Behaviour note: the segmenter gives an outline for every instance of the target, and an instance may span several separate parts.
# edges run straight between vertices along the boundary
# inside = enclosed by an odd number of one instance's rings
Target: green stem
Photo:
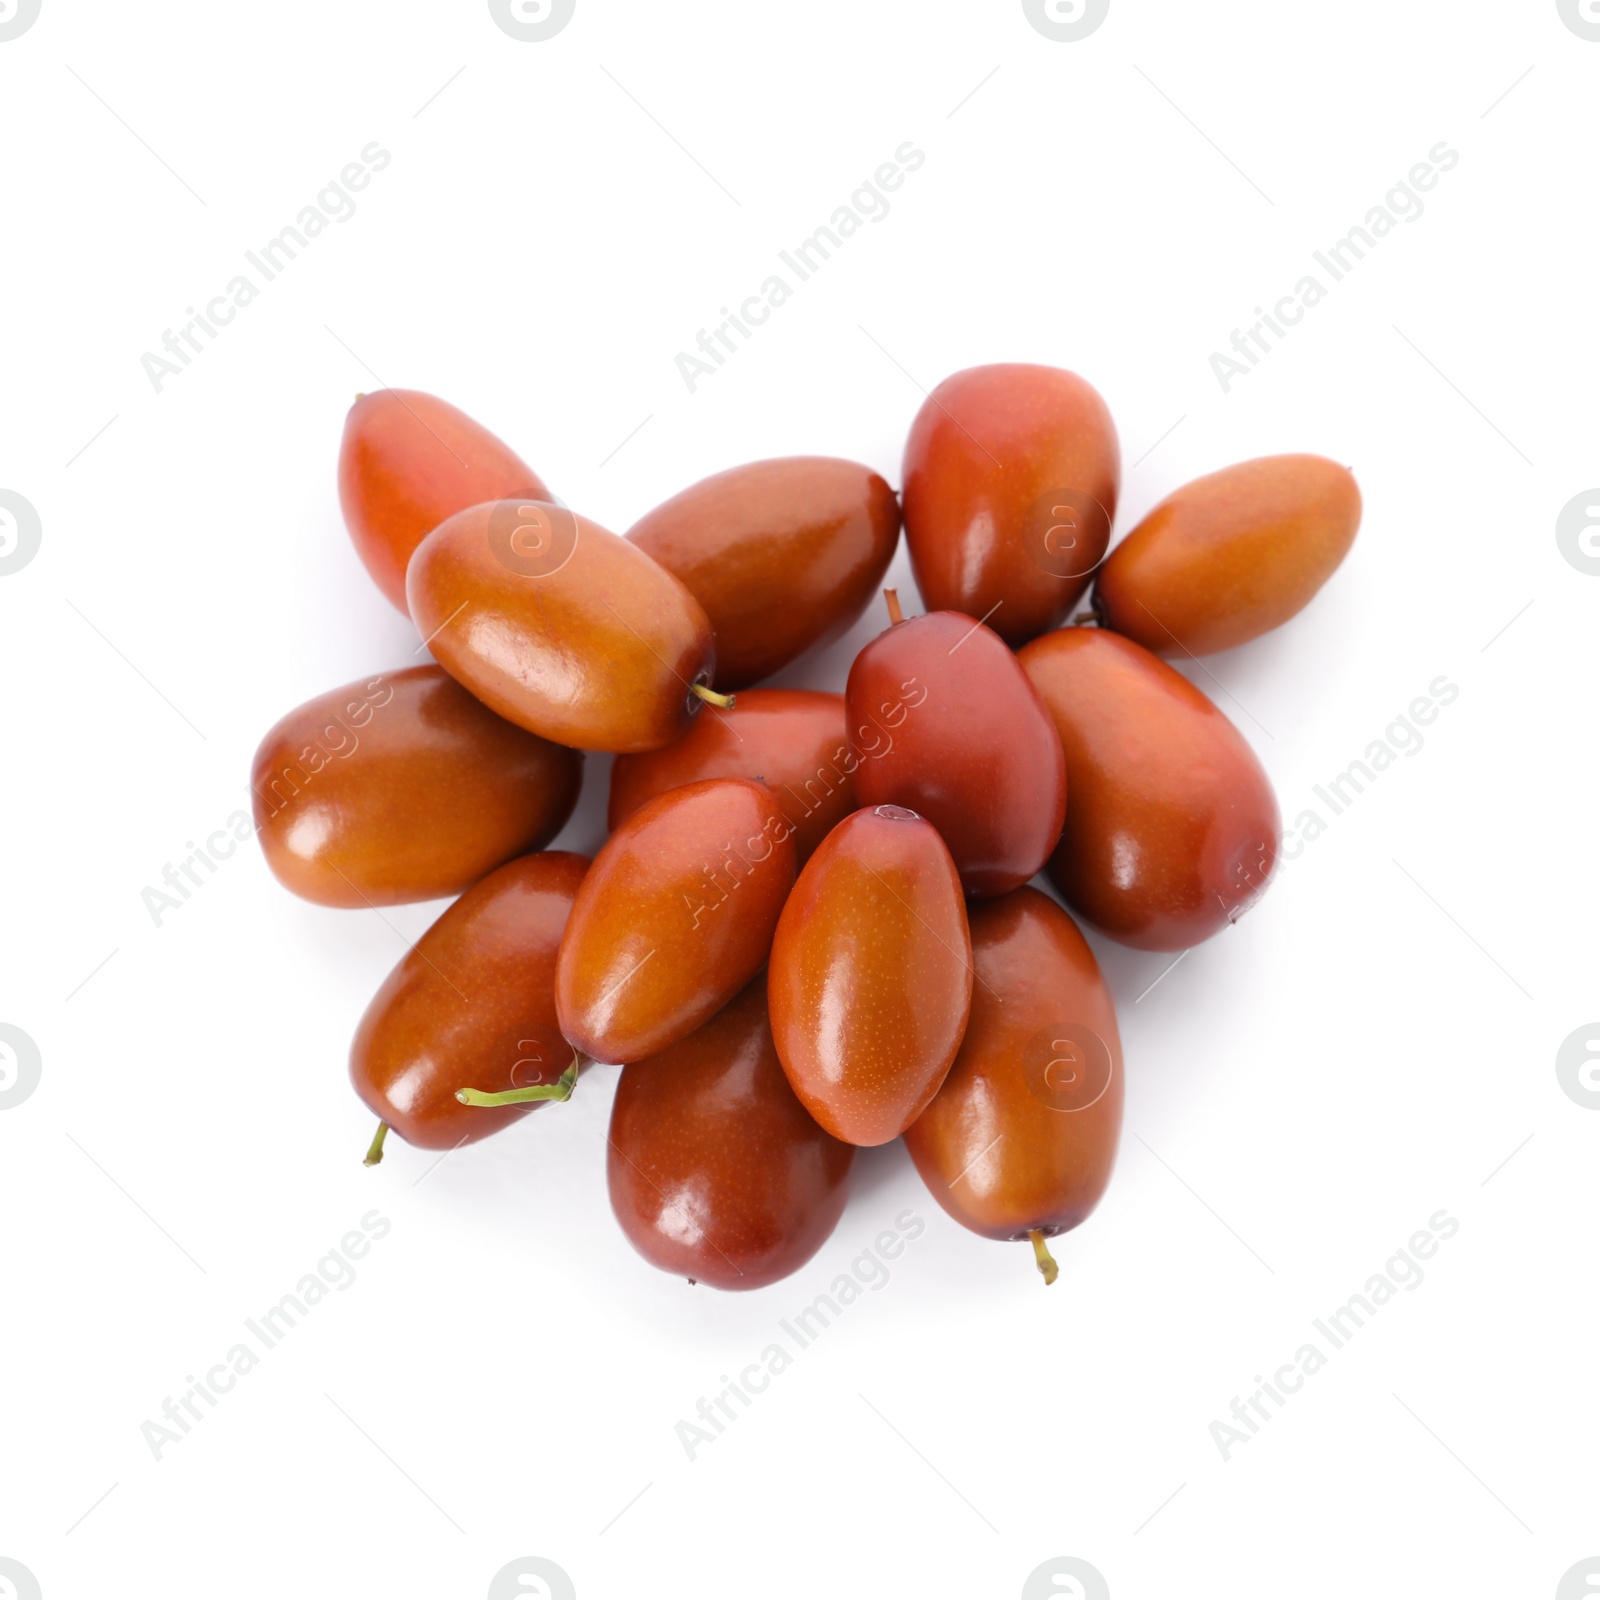
[[[554,1085],[519,1088],[493,1093],[464,1087],[456,1091],[456,1099],[464,1105],[493,1108],[551,1101],[566,1101],[570,1099],[579,1074],[579,1061],[577,1057]]]
[[[383,1158],[383,1151],[385,1139],[390,1127],[385,1121],[380,1121],[364,1160],[364,1165],[370,1167],[380,1164]]]
[[[1039,1229],[1032,1229],[1029,1234],[1029,1238],[1032,1243],[1039,1271],[1043,1275],[1046,1286],[1052,1285],[1057,1280],[1059,1269],[1047,1246],[1044,1233]]]

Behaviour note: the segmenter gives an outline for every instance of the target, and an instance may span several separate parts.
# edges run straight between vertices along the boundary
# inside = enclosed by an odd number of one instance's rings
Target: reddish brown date
[[[716,779],[675,788],[647,804],[609,837],[585,880],[563,939],[555,988],[563,1035],[596,1060],[627,1063],[654,1054],[690,1034],[742,989],[767,960],[778,916],[795,879],[794,832],[766,786],[738,779]]]
[[[955,865],[934,827],[906,808],[885,806],[857,811],[831,833],[803,871],[784,909],[773,945],[767,990],[774,1038],[789,1081],[812,1116],[835,1137],[865,1147],[895,1139],[919,1114],[941,1085],[959,1046],[971,1001],[972,975],[965,906]]]
[[[1350,471],[1327,458],[1304,454],[1269,457],[1240,463],[1189,483],[1158,504],[1107,558],[1096,579],[1095,606],[1107,626],[1162,655],[1200,655],[1241,645],[1279,626],[1305,607],[1342,562],[1355,538],[1362,515],[1361,494]]]
[[[848,747],[844,696],[809,690],[751,689],[738,694],[736,706],[726,710],[707,707],[680,741],[657,751],[616,757],[612,770],[607,826],[614,830],[654,797],[689,782],[732,776],[766,783],[794,829],[799,864],[803,865],[829,831],[858,806],[852,774],[858,763]]]
[[[906,1146],[929,1191],[948,1214],[982,1237],[998,1240],[1034,1239],[1048,1282],[1055,1274],[1041,1241],[1076,1227],[1091,1213],[1105,1191],[1117,1152],[1124,1100],[1122,1053],[1114,1007],[1092,952],[1070,917],[1040,891],[1025,887],[969,910],[975,980],[971,1013],[959,1054],[937,1096],[905,1133]]]
[[[765,986],[759,978],[699,1029],[665,1050],[622,1069],[613,1107],[606,1164],[611,1205],[631,1244],[660,1269],[724,1289],[755,1289],[777,1281],[805,1265],[830,1235],[844,1210],[854,1149],[821,1129],[796,1098],[779,1062],[768,1023]]]
[[[544,501],[551,497],[540,477],[498,438],[448,402],[418,391],[386,389],[360,396],[347,414],[338,465],[338,484],[342,510],[358,554],[381,591],[402,613],[407,611],[405,580],[409,560],[425,536],[454,513],[483,502],[521,495]]]
[[[1013,648],[1059,624],[1085,589],[1108,544],[1120,486],[1120,451],[1113,421],[1101,396],[1079,376],[1057,368],[1025,364],[996,364],[959,371],[938,386],[918,413],[904,449],[903,498],[906,537],[916,581],[927,610],[954,610],[982,619]]]
[[[1025,647],[1018,657],[1056,722],[1066,759],[1070,791],[1064,830],[1048,873],[1071,907],[1108,936],[1140,949],[1186,949],[1232,923],[1262,895],[1276,863],[1281,819],[1270,782],[1251,748],[1227,717],[1184,677],[1136,643],[1100,629],[1076,627],[1053,632]]]
[[[1016,658],[998,635],[968,616],[944,610],[897,622],[863,648],[850,670],[846,696],[853,750],[859,761],[855,785],[863,806],[891,803],[909,807],[930,821],[948,846],[967,895],[990,896],[1017,888],[1042,868],[1060,836],[1067,802],[1066,769],[1056,727]]]
[[[627,536],[679,578],[703,606],[715,631],[717,688],[738,690],[769,676],[805,652],[840,637],[858,619],[880,583],[898,542],[901,509],[887,482],[863,465],[833,457],[793,457],[752,463],[719,473],[681,492],[642,518]]]
[[[424,1149],[449,1149],[494,1133],[536,1107],[528,1104],[490,1108],[463,1106],[455,1097],[460,1087],[495,1093],[556,1083],[575,1055],[560,1033],[554,1002],[554,974],[559,941],[589,861],[569,852],[544,852],[509,862],[467,892],[433,924],[387,978],[360,1021],[350,1052],[350,1076],[357,1093],[378,1118],[409,1143]]]
[[[451,517],[426,538],[411,561],[407,582],[412,617],[439,662],[484,703],[518,726],[575,748],[623,752],[658,748],[686,733],[702,702],[693,687],[709,685],[716,661],[710,625],[700,605],[681,583],[634,544],[554,504],[512,499],[473,508]]]
[[[581,782],[583,756],[530,734],[496,716],[436,665],[376,676],[314,698],[273,725],[257,750],[251,778],[256,829],[270,869],[289,890],[319,904],[342,907],[390,905],[458,893],[510,858],[540,848],[558,833],[573,809]]]

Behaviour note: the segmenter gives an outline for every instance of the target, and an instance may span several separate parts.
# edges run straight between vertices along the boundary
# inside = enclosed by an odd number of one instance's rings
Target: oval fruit
[[[550,503],[510,499],[461,511],[430,533],[411,560],[407,583],[411,614],[437,659],[480,700],[520,727],[575,748],[624,752],[653,749],[671,742],[686,732],[702,701],[692,691],[711,682],[715,659],[710,624],[694,596],[641,549],[583,517]]]
[[[1136,643],[1104,630],[1077,626],[1053,632],[1025,647],[1018,657],[1055,721],[1068,767],[1069,799],[1062,838],[1049,864],[1049,875],[1073,909],[1108,936],[1138,948],[1169,951],[1188,948],[1237,920],[1263,893],[1276,863],[1280,818],[1270,781],[1247,742],[1223,713],[1175,670]]]
[[[589,861],[570,852],[543,852],[512,861],[486,877],[447,909],[392,971],[369,1005],[354,1036],[349,1070],[356,1092],[375,1114],[407,1142],[424,1149],[450,1149],[496,1132],[536,1107],[536,1103],[481,1109],[458,1103],[454,1094],[463,1087],[492,1093],[556,1083],[575,1054],[560,1034],[554,999],[554,975],[559,941]]]
[[[1317,455],[1296,454],[1249,460],[1193,481],[1166,498],[1111,552],[1096,578],[1096,608],[1106,626],[1161,654],[1205,654],[1238,646],[1280,626],[1306,606],[1341,563],[1354,541],[1362,517],[1362,497],[1350,471]]]
[[[548,501],[551,494],[537,474],[498,438],[448,402],[419,391],[386,389],[359,396],[347,415],[338,463],[338,486],[343,515],[358,553],[383,594],[404,613],[407,609],[405,579],[408,562],[422,540],[447,517],[478,503],[521,495]]]
[[[251,779],[255,824],[268,865],[282,884],[305,899],[337,907],[386,906],[459,893],[511,858],[542,847],[559,832],[571,813],[581,784],[583,756],[513,726],[486,708],[438,666],[430,665],[374,677],[319,696],[288,714],[270,729],[256,752]]]
[[[774,673],[806,651],[840,637],[860,617],[893,557],[900,529],[900,506],[886,480],[863,465],[831,457],[795,457],[756,462],[713,475],[669,499],[636,523],[627,536],[682,581],[709,614],[717,645],[716,686],[725,690],[741,689]]]
[[[588,1056],[607,1062],[632,1062],[663,1049],[694,1031],[745,986],[767,960],[778,916],[796,877],[793,831],[767,787],[738,779],[717,779],[676,788],[650,802],[613,833],[597,856],[578,896],[561,948],[555,986],[563,1035]]]
[[[830,1235],[844,1210],[854,1149],[821,1129],[796,1098],[779,1062],[769,1027],[764,983],[757,980],[693,1034],[621,1072],[612,1111],[607,1158],[608,1186],[613,1210],[630,1242],[654,1266],[722,1289],[756,1289],[775,1282],[806,1264]]]
[[[1103,1196],[1115,1160],[1124,1103],[1123,1064],[1115,1011],[1091,949],[1069,916],[1040,891],[1027,887],[971,908],[970,927],[975,978],[971,1014],[959,1054],[937,1096],[904,1134],[907,1148],[929,1191],[948,1214],[970,1230],[992,1240],[1045,1239],[1079,1226]],[[1046,1251],[1039,1256],[1048,1283],[1055,1275]]]
[[[772,947],[767,989],[774,1040],[790,1084],[813,1117],[834,1136],[861,1147],[882,1144],[898,1136],[931,1101],[955,1057],[967,1019],[973,983],[965,904],[954,863],[933,825],[904,807],[860,809],[834,829],[806,866],[785,906]]]
[[[1101,396],[1079,376],[1061,369],[1029,364],[995,364],[960,371],[937,386],[916,416],[905,447],[903,501],[907,544],[919,591],[928,610],[954,610],[982,619],[1013,648],[1060,623],[1085,589],[1109,542],[1120,486],[1120,450],[1113,421]]]
[[[861,650],[850,670],[846,695],[852,751],[857,758],[856,789],[864,806],[894,803],[915,810],[936,827],[954,860],[967,895],[1002,894],[1021,885],[1044,865],[1060,836],[1067,802],[1066,772],[1060,741],[1048,712],[1008,646],[988,628],[957,612],[942,611],[896,622]]]
[[[614,830],[654,797],[687,783],[731,776],[763,782],[772,790],[794,831],[798,862],[802,866],[833,827],[858,806],[852,774],[856,766],[847,738],[844,696],[809,690],[753,689],[741,693],[730,710],[706,709],[679,741],[660,750],[616,757],[612,769],[607,827]]]

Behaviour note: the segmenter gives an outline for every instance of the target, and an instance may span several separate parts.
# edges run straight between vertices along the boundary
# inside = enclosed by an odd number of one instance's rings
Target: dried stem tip
[[[1047,1286],[1051,1285],[1057,1280],[1059,1269],[1046,1244],[1045,1236],[1041,1229],[1032,1229],[1028,1235],[1033,1247],[1037,1264]]]

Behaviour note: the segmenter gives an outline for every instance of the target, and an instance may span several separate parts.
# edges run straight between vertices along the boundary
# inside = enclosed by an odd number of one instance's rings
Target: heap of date
[[[326,906],[371,907],[457,895],[372,998],[350,1048],[351,1081],[380,1123],[367,1163],[379,1161],[387,1131],[425,1150],[453,1150],[569,1096],[589,1062],[621,1063],[606,1152],[612,1208],[637,1251],[662,1269],[726,1289],[759,1288],[797,1270],[819,1249],[843,1214],[854,1150],[903,1138],[928,1191],[955,1220],[986,1239],[1030,1241],[1047,1284],[1057,1275],[1046,1241],[1085,1220],[1108,1185],[1123,1117],[1123,1062],[1113,1001],[1075,918],[1029,882],[1042,869],[1076,917],[1109,938],[1148,951],[1183,951],[1227,926],[1261,895],[1275,866],[1280,817],[1267,775],[1234,724],[1163,656],[1198,657],[1255,639],[1304,608],[1346,555],[1362,506],[1352,474],[1318,455],[1271,456],[1225,468],[1176,490],[1107,554],[1121,479],[1118,436],[1101,396],[1070,371],[1013,363],[968,369],[941,383],[913,420],[899,495],[867,466],[828,457],[779,458],[730,469],[680,492],[620,536],[563,507],[521,458],[455,407],[416,391],[359,396],[346,421],[338,470],[344,518],[371,577],[413,621],[437,662],[340,688],[290,712],[261,742],[252,777],[259,837],[273,872],[293,892]],[[925,615],[905,617],[887,589],[888,626],[856,655],[843,693],[751,687],[851,628],[877,596],[903,527]],[[593,858],[545,848],[572,814],[589,750],[613,752],[607,841]],[[326,754],[325,729],[360,730],[347,760]]]

